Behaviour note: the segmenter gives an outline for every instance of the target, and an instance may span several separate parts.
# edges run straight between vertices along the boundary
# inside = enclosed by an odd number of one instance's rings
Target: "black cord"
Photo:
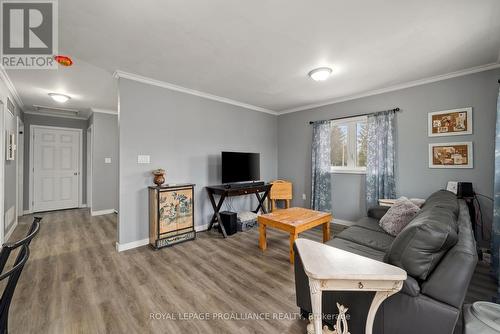
[[[480,196],[485,198],[493,202],[494,202],[494,199],[492,197],[478,193],[475,193],[474,191],[474,195],[476,196]]]
[[[487,198],[491,200],[493,200],[493,199],[487,196],[475,193],[474,196],[474,198],[477,204],[478,210],[479,215],[480,225],[482,240],[486,241],[490,241],[490,237],[485,237],[485,225],[484,225],[482,209],[480,202],[477,196],[478,195],[480,195]]]

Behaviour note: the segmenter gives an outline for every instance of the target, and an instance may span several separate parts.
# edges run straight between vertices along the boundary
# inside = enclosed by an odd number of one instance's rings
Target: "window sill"
[[[344,169],[331,169],[330,173],[335,174],[366,174],[366,170],[362,170]]]

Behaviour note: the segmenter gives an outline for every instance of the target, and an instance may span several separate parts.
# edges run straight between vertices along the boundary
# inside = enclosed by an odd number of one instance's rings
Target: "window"
[[[367,149],[367,134],[366,117],[356,117],[331,122],[331,171],[337,173],[363,173],[366,171]]]

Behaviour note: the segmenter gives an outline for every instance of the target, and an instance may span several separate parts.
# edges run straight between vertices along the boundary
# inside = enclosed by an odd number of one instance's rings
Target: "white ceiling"
[[[499,62],[500,40],[500,0],[419,0],[317,0],[313,1],[299,0],[247,1],[237,0],[59,0],[59,43],[61,51],[75,58],[75,66],[54,71],[7,71],[26,105],[52,103],[47,96],[48,92],[63,92],[73,97],[67,107],[117,110],[116,84],[110,75],[117,69],[276,111],[284,111],[307,105],[493,63]],[[334,74],[329,81],[318,83],[307,77],[308,71],[318,66],[333,66]]]
[[[60,66],[58,70],[8,70],[7,72],[23,102],[25,111],[34,111],[33,105],[46,106],[51,107],[75,109],[80,111],[79,116],[84,117],[88,117],[91,108],[98,109],[103,109],[113,111],[117,111],[117,101],[118,97],[116,83],[112,76],[113,73],[85,62],[73,56],[74,64],[72,67],[66,67]],[[61,104],[54,101],[47,94],[53,92],[60,93],[72,97],[68,102]]]

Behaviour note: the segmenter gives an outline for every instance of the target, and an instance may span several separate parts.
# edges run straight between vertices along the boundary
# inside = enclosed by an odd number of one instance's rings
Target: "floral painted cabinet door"
[[[195,238],[194,223],[194,184],[180,184],[178,185],[168,185],[149,187],[150,215],[150,244],[155,248],[159,248],[172,245]]]

